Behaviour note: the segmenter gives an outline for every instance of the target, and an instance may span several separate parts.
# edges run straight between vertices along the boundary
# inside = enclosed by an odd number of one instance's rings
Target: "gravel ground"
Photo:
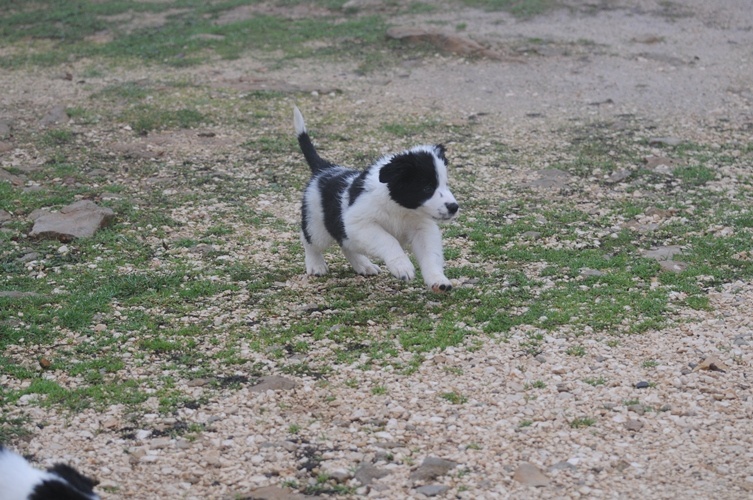
[[[476,334],[468,344],[431,353],[412,375],[340,365],[325,381],[303,376],[263,379],[211,397],[207,405],[160,416],[155,397],[139,428],[132,428],[125,409],[116,405],[103,414],[90,410],[62,417],[22,399],[9,416],[24,415],[41,425],[21,451],[33,455],[41,466],[62,460],[99,479],[103,498],[300,498],[285,485],[312,481],[311,469],[355,488],[355,495],[377,498],[421,498],[434,495],[463,498],[682,498],[750,498],[753,494],[753,403],[751,396],[753,353],[753,285],[737,281],[711,292],[708,311],[679,310],[673,327],[607,342],[595,335],[581,337],[587,356],[568,355],[568,332],[544,332],[541,354],[529,357],[511,344]],[[506,15],[463,9],[451,23],[467,22],[466,32],[511,60],[470,62],[450,55],[412,62],[383,74],[359,77],[348,64],[300,65],[295,69],[264,70],[267,79],[321,92],[306,119],[315,124],[317,113],[363,113],[375,120],[428,109],[459,125],[478,120],[474,133],[502,139],[509,147],[541,156],[530,159],[538,168],[547,166],[546,150],[556,151],[567,139],[556,132],[579,121],[627,116],[649,123],[662,135],[710,143],[728,141],[727,129],[739,140],[752,142],[753,22],[747,0],[673,3],[623,0],[599,7],[598,2],[571,2],[574,7],[520,22]],[[36,107],[78,98],[70,86],[45,74],[1,76],[4,107],[22,106],[33,100]],[[505,188],[530,178],[531,165],[501,172],[488,165],[474,165],[478,175],[467,188],[480,196],[505,195]],[[260,68],[258,61],[243,59],[180,72],[200,84],[223,86]],[[282,194],[257,200],[264,209],[287,222],[297,219],[296,196]],[[235,316],[254,319],[241,293],[203,311],[222,320]],[[304,275],[278,285],[301,295],[301,304],[316,303],[316,287]],[[171,154],[209,155],[223,144],[190,143],[171,137]],[[252,249],[234,248],[240,258],[273,264],[276,257],[262,244]],[[201,222],[190,206],[171,214],[189,235]],[[201,399],[210,380],[179,380],[186,394]],[[200,423],[205,429],[194,438],[171,437],[171,428]],[[246,347],[239,354],[262,365],[274,365],[264,354]],[[450,18],[445,14],[404,20],[406,26]],[[329,354],[335,346],[319,341],[309,357]],[[147,69],[128,69],[128,80],[151,76]],[[267,238],[295,239],[295,234],[265,234]],[[296,311],[280,321],[296,321]]]

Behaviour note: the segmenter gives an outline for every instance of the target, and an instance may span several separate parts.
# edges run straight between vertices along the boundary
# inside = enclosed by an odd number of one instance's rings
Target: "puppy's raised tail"
[[[321,171],[330,168],[333,164],[319,156],[306,130],[304,119],[302,114],[296,105],[294,108],[294,125],[299,145],[307,162],[310,167],[313,174],[316,174]]]

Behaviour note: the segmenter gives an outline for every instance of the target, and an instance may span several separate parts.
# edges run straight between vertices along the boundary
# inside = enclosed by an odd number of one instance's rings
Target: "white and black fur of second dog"
[[[45,470],[38,469],[30,465],[23,457],[0,444],[0,499],[5,500],[99,500],[99,496],[93,491],[94,481],[84,476],[75,469],[65,464],[57,464]]]
[[[339,244],[345,256],[357,273],[364,275],[376,275],[381,269],[371,261],[370,257],[381,259],[394,277],[404,280],[412,280],[415,276],[415,268],[403,248],[410,247],[417,260],[426,285],[434,291],[448,291],[453,287],[444,273],[444,260],[440,230],[437,223],[451,220],[458,214],[459,205],[448,187],[447,162],[444,145],[417,146],[402,152],[383,156],[367,169],[360,171],[336,165],[320,157],[310,139],[300,109],[294,107],[294,125],[300,147],[313,174],[304,192],[302,204],[302,242],[304,247],[306,272],[310,275],[324,275],[329,271],[322,252],[335,242]]]

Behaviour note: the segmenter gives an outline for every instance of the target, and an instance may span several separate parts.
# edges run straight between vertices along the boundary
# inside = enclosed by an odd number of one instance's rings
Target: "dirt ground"
[[[42,464],[62,456],[99,479],[103,498],[303,498],[281,483],[316,453],[322,472],[355,486],[352,495],[379,498],[422,498],[433,495],[461,498],[749,498],[753,493],[753,404],[750,395],[751,348],[740,354],[744,367],[726,373],[660,373],[661,389],[642,402],[666,409],[661,412],[612,411],[616,402],[631,399],[632,388],[616,383],[608,396],[576,382],[599,370],[572,357],[518,360],[507,345],[489,341],[480,352],[460,347],[433,354],[416,373],[402,378],[388,372],[372,373],[372,386],[387,387],[390,401],[379,406],[367,386],[343,392],[340,405],[323,405],[325,391],[312,380],[303,380],[294,391],[255,391],[245,388],[180,417],[212,425],[215,432],[195,441],[142,437],[138,447],[109,436],[106,423],[120,416],[84,413],[48,423],[27,446]],[[753,13],[749,0],[667,2],[651,0],[570,0],[566,6],[529,19],[469,8],[390,19],[393,26],[441,31],[478,42],[490,56],[470,60],[437,48],[434,56],[405,61],[397,67],[364,75],[356,71],[359,61],[335,63],[302,62],[279,69],[250,57],[173,71],[201,85],[231,88],[303,89],[320,96],[306,118],[315,124],[317,113],[367,111],[371,117],[434,113],[455,124],[475,123],[474,134],[498,134],[510,145],[559,144],[558,129],[580,121],[633,119],[651,124],[657,135],[707,142],[723,141],[727,129],[743,140],[753,141]],[[600,367],[608,366],[613,379],[640,380],[639,361],[650,358],[681,366],[669,360],[689,352],[708,352],[753,327],[753,286],[738,281],[711,295],[713,311],[687,311],[688,325],[635,338],[635,343],[608,350],[594,343],[591,353]],[[79,90],[43,71],[2,76],[1,105],[17,114],[25,106],[41,109],[78,99]],[[608,433],[587,433],[554,425],[581,415],[583,407],[602,407]],[[316,445],[299,446],[284,439],[288,422],[311,420],[324,438]],[[525,404],[522,387],[534,379],[563,389]],[[427,395],[450,392],[473,395],[463,407],[433,406]],[[110,78],[152,78],[151,68],[130,68]],[[357,369],[348,367],[333,376],[332,387],[350,378]],[[294,220],[298,209],[293,203],[278,209],[283,218]],[[203,143],[178,144],[183,152],[199,154]],[[539,420],[535,431],[525,432],[518,423]],[[421,463],[427,456],[449,461],[433,465]],[[447,377],[447,367],[457,367],[457,376]],[[272,409],[264,414],[255,413],[261,405]],[[379,2],[359,2],[369,9]],[[449,28],[464,23],[462,32]]]

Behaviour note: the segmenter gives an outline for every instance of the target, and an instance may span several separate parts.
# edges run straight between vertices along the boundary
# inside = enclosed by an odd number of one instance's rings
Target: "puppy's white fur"
[[[393,275],[404,280],[412,280],[415,276],[415,268],[403,248],[411,248],[418,262],[426,285],[437,292],[451,290],[451,283],[445,275],[441,235],[437,222],[449,221],[457,214],[458,205],[448,186],[447,166],[443,146],[417,146],[401,153],[384,156],[363,172],[338,166],[319,158],[308,137],[302,115],[296,106],[294,110],[294,125],[301,147],[312,170],[312,177],[303,194],[303,226],[301,238],[305,251],[306,272],[312,275],[324,275],[328,270],[322,251],[334,243],[339,243],[346,257],[356,272],[365,275],[375,275],[381,270],[368,257],[375,257],[383,261]],[[422,193],[411,193],[412,186],[405,186],[404,178],[419,187],[421,176],[433,177]],[[414,172],[405,172],[416,157],[423,162],[423,167]],[[342,234],[337,229],[333,232],[333,216],[341,219]],[[403,169],[397,163],[409,165]],[[326,198],[333,195],[336,200]]]
[[[98,500],[99,496],[91,490],[89,480],[73,469],[59,465],[47,470],[41,470],[31,466],[23,457],[0,445],[0,500],[27,500],[33,495],[37,498],[56,498],[63,494],[66,499]],[[64,473],[59,472],[61,467],[65,467]]]

